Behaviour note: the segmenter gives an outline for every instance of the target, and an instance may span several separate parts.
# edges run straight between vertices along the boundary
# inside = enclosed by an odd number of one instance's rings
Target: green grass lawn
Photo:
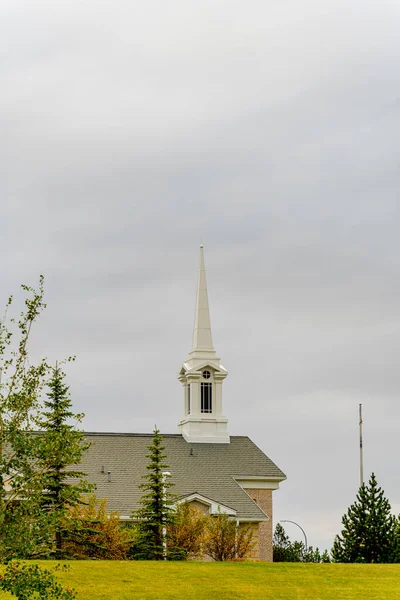
[[[70,561],[70,570],[56,576],[67,585],[72,585],[78,592],[78,600],[128,600],[135,599],[152,600],[161,599],[218,600],[244,599],[249,600],[293,600],[400,600],[400,565],[354,565],[275,563],[186,563],[95,561]],[[42,566],[52,566],[52,562],[41,562]]]

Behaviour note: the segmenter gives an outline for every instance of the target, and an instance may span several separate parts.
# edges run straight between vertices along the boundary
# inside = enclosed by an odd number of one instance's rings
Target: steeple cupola
[[[227,429],[227,419],[222,412],[222,384],[228,372],[221,364],[212,345],[212,337],[203,250],[203,246],[200,246],[200,263],[198,279],[192,347],[187,359],[183,364],[178,378],[183,385],[184,397],[184,416],[179,424],[179,428],[186,441],[196,443],[229,443],[230,439]]]

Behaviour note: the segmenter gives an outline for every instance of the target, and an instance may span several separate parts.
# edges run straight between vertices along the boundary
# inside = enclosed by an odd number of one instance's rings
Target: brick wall
[[[248,558],[272,562],[273,557],[272,552],[272,490],[258,489],[244,489],[247,493],[270,518],[270,520],[258,523],[252,523],[254,546]],[[190,504],[198,509],[205,514],[209,514],[209,507],[201,502],[194,500]],[[213,560],[208,557],[204,557],[203,560],[208,561]]]
[[[202,502],[200,502],[197,500],[192,500],[194,501],[190,501],[190,506],[191,506],[198,510],[202,512],[203,514],[208,515],[210,514],[210,506],[207,505]]]
[[[272,562],[273,559],[272,550],[272,490],[262,489],[245,489],[246,492],[269,517],[269,521],[260,522],[258,526],[258,556],[254,556],[253,558],[259,558],[260,560]]]
[[[259,523],[239,523],[239,527],[248,527],[249,525],[253,532],[253,542],[254,544],[250,553],[245,557],[253,560],[259,560],[260,551],[259,542]]]

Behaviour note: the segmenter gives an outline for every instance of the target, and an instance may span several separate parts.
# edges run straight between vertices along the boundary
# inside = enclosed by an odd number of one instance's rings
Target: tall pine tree
[[[155,427],[152,443],[148,448],[149,452],[146,456],[149,460],[146,468],[148,472],[143,477],[146,481],[139,486],[144,492],[141,498],[141,507],[132,514],[133,518],[138,520],[138,525],[140,537],[133,551],[134,558],[150,560],[161,560],[166,557],[166,526],[174,521],[173,505],[176,498],[169,490],[173,485],[166,476],[168,465],[165,461],[166,457],[164,453],[165,448],[162,444],[162,437],[159,430]]]
[[[395,552],[395,527],[396,521],[391,512],[389,501],[385,498],[383,490],[378,485],[375,476],[372,472],[368,485],[363,484],[360,488],[356,498],[356,502],[350,506],[347,512],[342,519],[343,529],[340,535],[336,536],[332,550],[332,557],[335,562],[352,563],[356,562],[371,563],[387,563],[396,561]]]
[[[38,422],[43,431],[41,437],[41,450],[40,455],[42,466],[46,473],[45,478],[46,485],[43,500],[43,507],[54,515],[56,524],[56,554],[62,554],[62,522],[65,512],[68,507],[77,503],[83,493],[88,493],[92,488],[85,479],[85,474],[73,467],[80,463],[85,452],[89,447],[83,432],[76,427],[83,419],[84,414],[75,414],[72,410],[69,388],[64,382],[65,374],[57,364],[52,370],[51,378],[48,384],[47,400],[44,401],[44,409]]]

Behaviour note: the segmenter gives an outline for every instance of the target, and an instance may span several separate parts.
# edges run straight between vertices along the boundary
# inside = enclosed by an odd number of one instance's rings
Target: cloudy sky
[[[0,194],[1,303],[23,283],[34,285],[43,272],[48,306],[34,332],[31,354],[55,360],[76,353],[78,361],[67,370],[75,409],[84,411],[86,430],[149,432],[155,424],[164,432],[175,432],[184,407],[177,373],[190,348],[200,243],[204,243],[214,343],[230,374],[224,385],[224,408],[232,435],[249,435],[289,477],[275,494],[275,519],[293,519],[306,530],[310,544],[330,548],[342,515],[355,497],[358,485],[358,404],[364,404],[365,473],[375,472],[395,510],[400,511],[398,459],[400,448],[400,233],[400,5],[398,0],[247,0],[148,0],[144,2],[117,0],[3,0],[0,7]],[[287,525],[291,537],[301,539],[298,528]]]

